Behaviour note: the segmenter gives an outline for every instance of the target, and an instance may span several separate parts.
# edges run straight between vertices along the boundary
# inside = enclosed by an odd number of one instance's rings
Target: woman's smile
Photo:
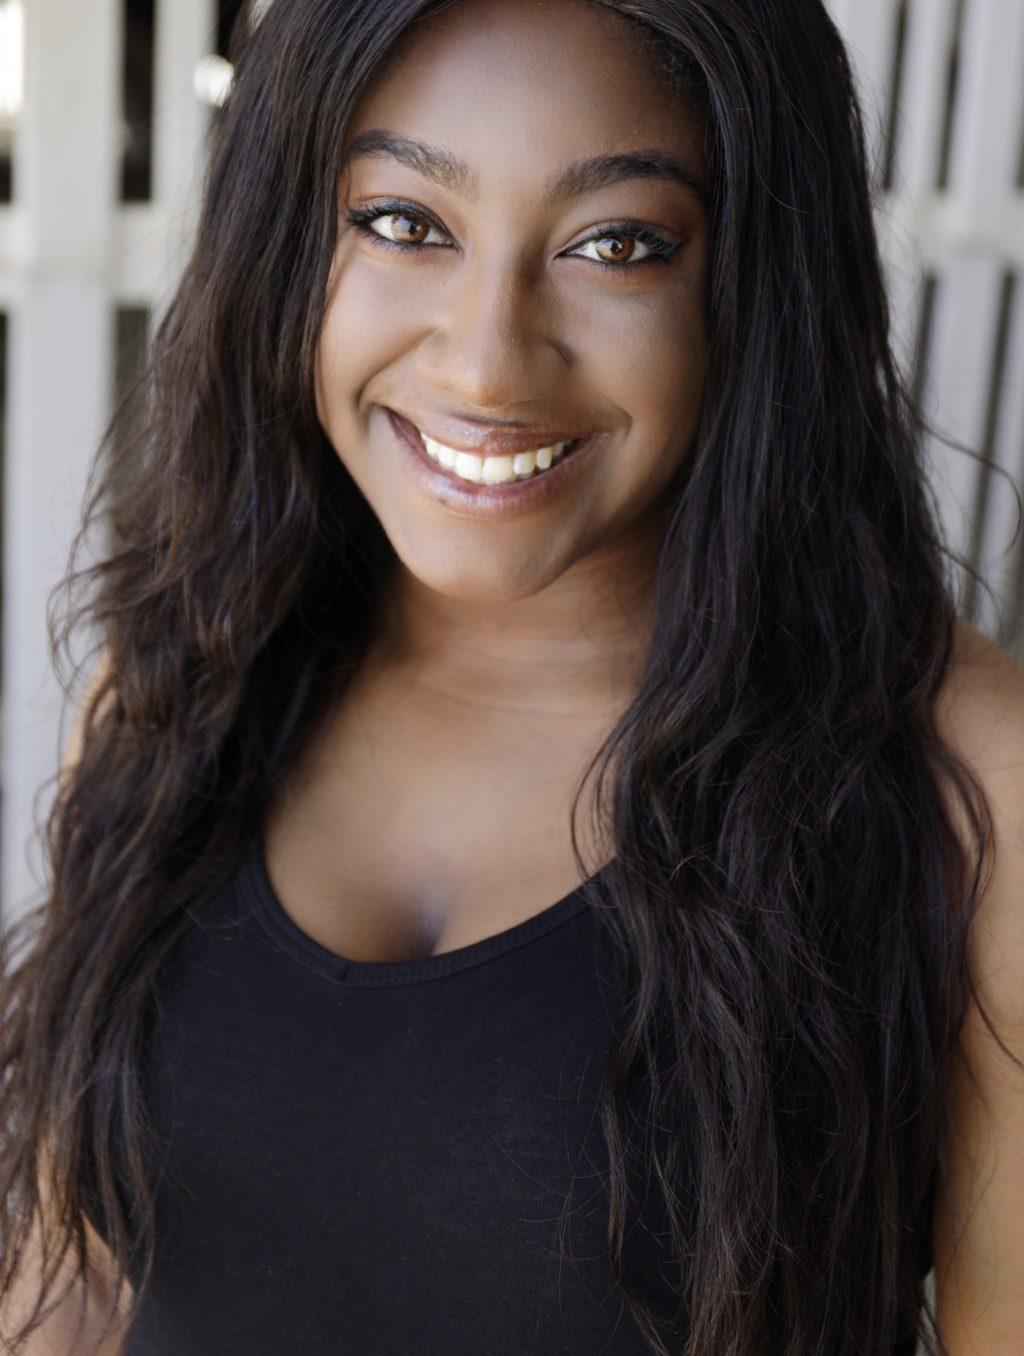
[[[393,432],[401,466],[421,492],[453,514],[489,519],[519,517],[547,507],[574,487],[607,441],[599,431],[540,446],[534,434],[489,432],[484,436],[479,431],[467,450],[433,440],[411,421],[391,408],[385,409]],[[514,444],[532,450],[507,451]]]

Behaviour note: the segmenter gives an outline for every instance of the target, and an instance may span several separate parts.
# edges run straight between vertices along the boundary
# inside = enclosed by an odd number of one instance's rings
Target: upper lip
[[[567,423],[509,427],[481,426],[454,419],[448,416],[431,416],[421,419],[389,407],[391,412],[415,427],[420,433],[457,451],[472,453],[485,457],[516,454],[571,441],[596,432],[593,427]]]

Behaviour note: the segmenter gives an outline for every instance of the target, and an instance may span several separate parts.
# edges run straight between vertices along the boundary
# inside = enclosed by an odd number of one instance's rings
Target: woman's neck
[[[411,574],[399,560],[389,580],[369,664],[495,716],[502,710],[567,720],[571,726],[603,719],[629,702],[642,675],[652,621],[653,588],[660,538],[652,528],[641,538],[625,539],[587,555],[542,592],[525,598],[458,598],[441,594]]]

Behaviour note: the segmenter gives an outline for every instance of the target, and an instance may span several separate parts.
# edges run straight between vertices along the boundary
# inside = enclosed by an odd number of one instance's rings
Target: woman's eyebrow
[[[708,197],[707,186],[700,175],[669,152],[659,148],[642,148],[634,151],[595,156],[572,163],[547,182],[541,200],[544,205],[552,205],[628,179],[651,178],[676,182],[691,190],[707,205]],[[478,191],[478,179],[468,164],[448,151],[382,128],[373,128],[354,136],[343,158],[342,169],[360,156],[389,156],[431,180],[463,196],[474,198]]]

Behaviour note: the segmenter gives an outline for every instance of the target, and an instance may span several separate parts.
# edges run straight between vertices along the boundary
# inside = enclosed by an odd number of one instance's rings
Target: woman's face
[[[652,531],[657,500],[695,438],[704,381],[707,243],[702,134],[671,99],[627,24],[612,13],[570,0],[467,0],[408,32],[395,56],[362,98],[347,129],[339,191],[339,233],[317,356],[316,395],[319,417],[332,444],[379,518],[399,558],[421,583],[451,597],[493,601],[533,596],[592,553],[612,552]],[[570,440],[548,469],[528,452]],[[419,433],[445,445],[437,462],[428,457]]]

